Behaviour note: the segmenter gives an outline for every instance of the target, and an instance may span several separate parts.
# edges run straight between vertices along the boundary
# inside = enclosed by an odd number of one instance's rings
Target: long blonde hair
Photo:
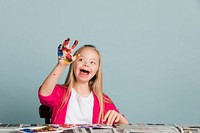
[[[95,76],[90,80],[88,84],[89,84],[90,89],[95,93],[99,101],[100,109],[99,117],[98,119],[98,123],[103,122],[104,110],[104,99],[102,87],[102,72],[101,57],[99,52],[95,46],[91,45],[85,45],[81,47],[74,53],[74,57],[75,56],[80,53],[80,51],[87,47],[93,48],[98,54],[99,56],[99,68]],[[74,69],[74,62],[70,64],[69,71],[65,81],[66,89],[67,87],[66,95],[64,97],[59,110],[63,108],[68,98],[72,88],[75,84],[76,80],[73,69]]]

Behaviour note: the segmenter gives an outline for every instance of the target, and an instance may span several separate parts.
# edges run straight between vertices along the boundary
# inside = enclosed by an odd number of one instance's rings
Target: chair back
[[[52,115],[52,109],[49,107],[45,105],[40,105],[39,110],[39,112],[40,118],[44,118],[45,120],[45,124],[50,124],[50,120]]]

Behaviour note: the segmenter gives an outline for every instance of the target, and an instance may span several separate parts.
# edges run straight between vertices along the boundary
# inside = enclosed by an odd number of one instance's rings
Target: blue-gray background
[[[69,36],[72,40],[79,39],[79,47],[84,44],[93,44],[101,51],[103,63],[104,91],[111,97],[118,108],[126,117],[132,123],[200,123],[200,54],[200,0],[101,0],[97,1],[93,0],[61,0],[57,1],[53,0],[0,0],[0,77],[0,122],[5,123],[40,123],[45,122],[38,116],[38,107],[40,104],[37,95],[37,90],[43,81],[53,68],[57,62],[57,46],[65,40]],[[67,73],[67,69],[60,79],[59,83],[63,83]]]

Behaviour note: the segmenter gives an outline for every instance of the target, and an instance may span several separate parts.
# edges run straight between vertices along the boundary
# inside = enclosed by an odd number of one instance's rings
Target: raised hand
[[[68,39],[64,41],[62,45],[61,43],[58,47],[58,58],[59,62],[62,62],[60,63],[64,62],[66,65],[71,63],[80,55],[76,55],[74,57],[72,53],[74,49],[78,43],[78,40],[75,40],[73,46],[72,44],[71,48],[69,48],[70,40],[70,38],[66,38]]]

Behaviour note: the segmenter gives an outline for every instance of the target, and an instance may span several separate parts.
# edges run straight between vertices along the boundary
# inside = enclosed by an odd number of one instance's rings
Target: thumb
[[[73,61],[74,61],[81,56],[79,55],[81,54],[76,54],[78,55],[73,56]]]

